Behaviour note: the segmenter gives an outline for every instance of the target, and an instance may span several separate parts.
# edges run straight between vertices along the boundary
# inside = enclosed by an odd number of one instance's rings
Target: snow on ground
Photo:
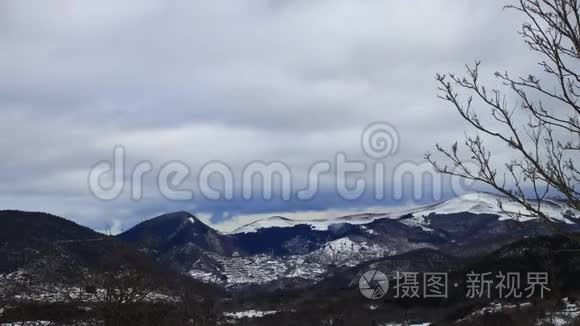
[[[79,302],[90,303],[101,302],[106,296],[108,292],[104,289],[99,289],[94,293],[88,293],[83,289],[76,287],[58,287],[51,285],[40,285],[33,288],[29,288],[26,292],[14,295],[13,298],[18,301],[25,302],[57,303],[74,301]],[[151,293],[145,293],[142,301],[151,303],[162,302],[176,302],[178,298],[159,293],[149,292]]]
[[[189,276],[193,278],[201,281],[205,283],[220,284],[221,282],[220,278],[214,274],[213,273],[194,269],[189,271]]]
[[[224,257],[212,254],[212,258],[218,262],[223,268],[222,272],[226,279],[228,285],[249,284],[262,284],[277,280],[284,278],[294,278],[317,279],[326,272],[325,266],[317,263],[307,263],[305,257],[301,256],[276,257],[268,255],[259,255],[247,257]],[[204,275],[199,279],[205,282],[219,283],[223,282],[222,278],[218,275],[205,273],[202,271],[192,270],[189,275]]]
[[[366,226],[362,225],[364,226],[361,226],[361,229],[367,233],[371,235],[375,235],[377,234],[374,230],[370,229]]]
[[[232,312],[224,313],[224,316],[230,318],[234,319],[253,318],[260,318],[278,313],[278,311],[265,311],[247,310],[249,311],[236,312]]]
[[[365,242],[355,242],[348,238],[342,238],[327,243],[320,249],[308,254],[313,260],[315,259],[319,261],[340,266],[344,265],[349,266],[356,266],[361,262],[370,258],[376,258],[391,255],[395,253],[394,251],[386,249],[376,244],[368,244]]]
[[[393,254],[393,251],[375,244],[370,245],[364,242],[355,242],[348,238],[343,238],[327,243],[319,249],[304,255],[297,255],[278,257],[264,254],[245,257],[225,257],[214,254],[209,255],[223,267],[219,270],[220,275],[202,270],[193,269],[188,273],[192,277],[207,283],[215,283],[220,284],[225,283],[224,276],[227,281],[227,285],[252,284],[262,284],[286,278],[300,278],[310,280],[318,280],[327,273],[330,265],[341,266],[355,266],[364,261]]]
[[[560,312],[549,313],[544,317],[537,321],[536,325],[551,325],[560,326],[571,325],[580,315],[580,310],[577,304],[570,302],[568,298],[561,299],[564,307]],[[512,304],[495,302],[483,308],[472,313],[466,317],[460,320],[461,321],[469,320],[471,318],[494,313],[507,311],[531,306],[531,303]]]
[[[517,304],[504,303],[494,302],[485,307],[470,314],[466,317],[460,321],[466,320],[471,318],[499,312],[503,311],[507,311],[520,308],[527,307],[531,305],[529,302]]]
[[[403,224],[411,227],[420,228],[424,231],[429,232],[434,232],[434,230],[430,228],[427,227],[428,223],[423,216],[415,216],[412,218],[407,218],[399,220],[399,222]]]
[[[427,326],[431,325],[431,323],[427,323],[413,324],[408,324],[392,323],[389,323],[385,324],[381,324],[381,326]]]
[[[48,321],[27,321],[25,322],[20,322],[4,323],[0,324],[0,326],[43,326],[56,325],[52,322]]]
[[[568,298],[561,299],[564,306],[564,310],[550,314],[546,317],[538,320],[537,325],[543,325],[547,324],[551,325],[558,326],[572,325],[577,318],[580,317],[580,311],[577,304],[570,302]]]

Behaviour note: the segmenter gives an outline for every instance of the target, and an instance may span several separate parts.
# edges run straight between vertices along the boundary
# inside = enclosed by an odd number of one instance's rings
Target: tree
[[[529,47],[530,55],[539,56],[540,75],[534,73],[524,77],[513,77],[507,72],[494,74],[502,86],[498,88],[489,88],[482,83],[480,75],[480,62],[466,67],[467,73],[461,77],[454,74],[438,74],[439,97],[448,102],[475,130],[474,135],[467,135],[463,145],[456,143],[447,148],[437,144],[437,151],[442,157],[443,163],[427,153],[426,158],[437,172],[486,184],[524,207],[525,211],[518,212],[508,211],[499,202],[500,210],[517,221],[522,217],[537,217],[556,231],[560,230],[543,208],[546,198],[554,197],[565,202],[571,209],[580,210],[579,189],[580,172],[576,164],[580,156],[580,72],[580,10],[579,0],[518,0],[505,8],[521,13],[526,19],[520,31],[520,35]],[[513,159],[502,162],[493,152],[498,148],[489,145],[490,140],[506,146]],[[456,89],[469,95],[460,95]]]

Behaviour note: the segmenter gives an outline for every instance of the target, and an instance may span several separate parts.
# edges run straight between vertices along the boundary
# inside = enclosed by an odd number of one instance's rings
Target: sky
[[[290,215],[305,218],[334,215],[437,200],[428,194],[414,198],[410,194],[378,200],[368,193],[355,200],[346,200],[336,193],[337,175],[324,178],[315,196],[309,200],[242,198],[240,185],[235,185],[233,198],[213,200],[198,195],[186,200],[172,200],[160,193],[155,174],[172,161],[189,166],[191,174],[181,187],[195,187],[197,174],[209,163],[220,161],[238,177],[251,162],[281,162],[290,169],[294,183],[304,183],[314,162],[333,162],[339,153],[372,166],[381,160],[389,176],[402,165],[424,167],[423,154],[434,149],[435,143],[450,144],[470,130],[453,109],[437,98],[436,72],[462,72],[464,64],[482,59],[484,73],[490,76],[496,71],[524,72],[537,68],[516,31],[522,20],[516,13],[504,10],[502,1],[450,0],[385,1],[373,0],[242,0],[238,1],[66,0],[3,0],[0,5],[0,208],[51,212],[99,230],[109,227],[117,233],[144,219],[170,211],[187,210],[225,229],[268,215]],[[125,186],[123,193],[112,200],[96,198],[89,185],[89,174],[98,162],[112,160],[115,146],[123,146],[128,171],[142,162],[150,162],[154,170],[143,181],[143,198],[134,200]],[[360,140],[365,129],[380,121],[396,130],[396,147],[388,157],[377,159],[366,154]],[[406,181],[387,178],[380,186],[404,187]],[[448,187],[442,186],[442,197],[451,196]]]

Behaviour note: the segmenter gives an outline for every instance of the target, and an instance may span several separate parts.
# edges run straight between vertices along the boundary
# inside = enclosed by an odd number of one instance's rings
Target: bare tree
[[[540,56],[538,74],[515,78],[506,72],[496,72],[495,76],[503,86],[498,88],[489,88],[481,82],[479,61],[472,66],[466,66],[467,72],[465,76],[450,74],[438,74],[436,78],[439,84],[440,98],[448,102],[475,130],[474,135],[467,135],[463,145],[456,143],[447,148],[437,144],[437,152],[443,157],[441,161],[427,154],[426,158],[438,172],[479,182],[489,186],[524,207],[525,211],[518,212],[508,211],[499,203],[501,211],[518,221],[522,217],[536,217],[550,226],[553,230],[560,231],[559,227],[542,208],[546,198],[554,197],[566,203],[571,209],[580,210],[579,189],[580,172],[576,164],[580,156],[580,75],[578,71],[580,60],[580,0],[517,0],[505,7],[523,15],[526,20],[520,31],[520,35],[529,47],[530,55]],[[513,159],[501,162],[494,153],[499,148],[490,146],[490,142],[503,144]],[[456,89],[468,95],[460,95]]]
[[[149,258],[134,254],[131,248],[113,238],[108,237],[97,241],[79,241],[55,243],[47,247],[43,252],[42,257],[29,268],[33,273],[32,280],[36,294],[51,294],[54,302],[65,304],[75,308],[89,305],[92,309],[90,315],[95,319],[89,320],[84,319],[77,322],[84,325],[96,324],[117,325],[127,325],[131,322],[143,324],[149,316],[149,307],[156,299],[163,300],[166,298],[161,294],[163,286]]]

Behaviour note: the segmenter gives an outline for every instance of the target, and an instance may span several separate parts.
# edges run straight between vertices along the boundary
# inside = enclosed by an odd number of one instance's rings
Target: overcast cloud
[[[465,125],[450,107],[436,99],[435,72],[461,71],[464,64],[483,59],[485,72],[492,74],[495,70],[528,71],[534,64],[516,32],[521,17],[502,9],[502,1],[450,0],[389,1],[353,0],[289,1],[285,0],[203,1],[100,0],[96,1],[51,0],[47,1],[3,0],[0,7],[0,209],[41,210],[64,216],[100,230],[105,224],[130,226],[143,218],[174,210],[189,210],[214,221],[244,221],[244,216],[284,212],[312,212],[357,209],[384,205],[366,197],[356,202],[340,200],[329,188],[311,202],[211,201],[168,202],[149,186],[143,201],[133,202],[126,195],[109,203],[91,197],[87,183],[88,170],[97,162],[111,158],[115,144],[126,147],[129,163],[149,159],[156,167],[173,160],[185,161],[194,170],[213,160],[222,160],[238,172],[247,162],[282,160],[299,176],[305,176],[312,162],[333,159],[336,152],[346,152],[352,159],[365,157],[360,148],[360,135],[364,127],[376,121],[388,121],[400,131],[400,152],[387,163],[391,168],[404,161],[420,162],[436,142],[449,143],[464,136]]]

